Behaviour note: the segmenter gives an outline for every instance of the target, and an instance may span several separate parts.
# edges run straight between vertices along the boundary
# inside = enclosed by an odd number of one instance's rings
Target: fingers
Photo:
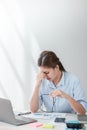
[[[50,94],[51,97],[57,97],[55,96],[63,97],[63,92],[60,90],[54,90],[56,91],[52,91]]]
[[[42,80],[47,77],[46,76],[44,73],[40,72],[37,76],[37,84],[41,84]]]
[[[41,74],[40,72],[37,76],[37,79],[41,80],[45,78],[47,76],[45,74],[41,72]]]

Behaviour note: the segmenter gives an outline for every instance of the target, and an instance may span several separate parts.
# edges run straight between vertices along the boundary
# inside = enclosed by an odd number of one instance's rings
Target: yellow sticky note
[[[54,128],[54,125],[52,124],[43,124],[43,126],[41,127],[46,128]]]

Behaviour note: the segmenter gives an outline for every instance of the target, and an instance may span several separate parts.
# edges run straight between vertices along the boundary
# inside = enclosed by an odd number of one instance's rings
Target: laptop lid
[[[20,119],[16,119],[13,111],[12,105],[10,101],[10,100],[2,98],[0,98],[0,121],[8,123],[15,125],[21,125],[29,123],[36,122],[37,120],[29,118],[26,118],[20,117]]]

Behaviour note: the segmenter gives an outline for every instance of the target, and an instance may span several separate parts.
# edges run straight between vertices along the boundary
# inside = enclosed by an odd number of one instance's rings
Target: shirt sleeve
[[[39,98],[38,96],[39,100],[39,110],[41,110],[41,107],[43,103],[42,90],[43,83],[42,83],[39,90]]]
[[[74,83],[74,91],[73,95],[75,100],[82,104],[82,105],[87,112],[87,102],[85,98],[85,96],[84,89],[83,89],[79,79],[77,79]]]
[[[42,98],[43,98],[41,94],[39,92],[39,110],[41,110],[42,102],[43,104]]]

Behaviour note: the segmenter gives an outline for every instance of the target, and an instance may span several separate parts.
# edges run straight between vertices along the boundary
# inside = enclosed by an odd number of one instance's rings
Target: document
[[[36,119],[47,119],[47,120],[51,119],[55,119],[57,117],[65,117],[66,115],[66,113],[30,113],[32,114],[27,115],[29,114],[25,115],[24,116],[24,117],[28,117]]]

